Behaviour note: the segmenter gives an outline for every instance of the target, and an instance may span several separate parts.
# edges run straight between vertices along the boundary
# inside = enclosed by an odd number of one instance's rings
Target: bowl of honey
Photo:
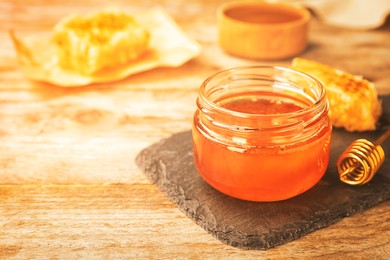
[[[217,12],[218,30],[218,41],[221,48],[227,53],[244,58],[269,60],[284,59],[300,53],[307,47],[309,22],[311,18],[310,12],[305,8],[296,4],[278,1],[271,1],[261,0],[255,1],[251,0],[247,1],[234,1],[223,4],[219,7]]]
[[[197,101],[197,109],[194,114],[192,134],[194,163],[199,174],[207,183],[224,194],[244,200],[265,202],[289,199],[310,189],[321,179],[326,171],[329,160],[332,127],[328,114],[329,107],[324,88],[319,81],[306,74],[288,68],[268,66],[250,66],[235,68],[219,72],[205,80],[199,90]]]

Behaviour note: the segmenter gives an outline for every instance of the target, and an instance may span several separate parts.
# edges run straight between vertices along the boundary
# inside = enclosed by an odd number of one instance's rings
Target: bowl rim
[[[223,19],[232,23],[235,23],[239,25],[243,25],[248,27],[265,28],[274,28],[290,26],[292,27],[304,25],[308,23],[311,18],[311,14],[309,10],[303,6],[293,3],[289,3],[280,1],[276,1],[258,0],[257,1],[251,0],[236,0],[222,4],[217,10],[217,14],[218,18]],[[300,15],[300,17],[291,21],[274,23],[257,23],[249,22],[238,19],[233,18],[227,15],[226,16],[226,11],[235,8],[239,7],[256,6],[265,6],[263,5],[270,6],[287,8],[291,10],[295,13]]]

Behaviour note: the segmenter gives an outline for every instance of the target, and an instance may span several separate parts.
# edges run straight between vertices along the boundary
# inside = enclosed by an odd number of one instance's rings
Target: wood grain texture
[[[162,138],[190,128],[198,87],[204,79],[219,70],[236,66],[263,64],[288,65],[290,60],[267,62],[246,60],[226,55],[216,44],[216,9],[224,0],[213,1],[199,0],[195,1],[175,0],[134,1],[118,0],[114,4],[101,0],[66,1],[62,0],[1,0],[0,5],[0,246],[0,259],[82,258],[116,258],[123,257],[154,258],[268,258],[272,259],[311,257],[336,258],[356,257],[383,259],[390,254],[389,232],[390,204],[386,202],[370,210],[347,219],[288,244],[266,252],[242,251],[223,245],[191,221],[151,184],[136,166],[134,160],[139,151]],[[98,10],[114,5],[131,12],[160,5],[171,15],[185,32],[203,46],[201,55],[179,68],[159,68],[132,76],[122,81],[71,89],[62,88],[26,79],[18,67],[16,55],[7,31],[12,29],[20,33],[48,33],[59,19],[70,13]],[[380,93],[390,93],[390,77],[389,68],[390,44],[389,23],[375,31],[352,31],[325,26],[314,18],[311,24],[309,48],[301,55],[361,75],[375,82]]]
[[[384,260],[390,249],[390,222],[388,216],[389,202],[383,203],[375,208],[345,219],[338,223],[310,234],[300,239],[267,251],[240,250],[223,244],[208,234],[177,209],[154,185],[144,184],[131,185],[111,185],[107,186],[95,185],[69,185],[65,186],[49,185],[25,185],[21,186],[9,185],[0,186],[1,219],[0,244],[0,258],[16,257],[22,259],[31,258],[35,259],[50,258],[104,258],[127,257],[172,259],[178,257],[193,259],[201,259],[205,257],[227,259],[264,257],[268,259],[299,258],[305,257],[309,258],[318,257],[337,259],[362,256]]]

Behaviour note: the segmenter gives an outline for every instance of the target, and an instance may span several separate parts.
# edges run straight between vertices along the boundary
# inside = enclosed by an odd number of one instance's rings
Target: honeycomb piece
[[[342,127],[349,131],[364,131],[375,130],[380,116],[382,112],[381,102],[379,101],[377,93],[373,83],[359,76],[353,75],[344,71],[310,60],[299,58],[294,58],[292,62],[291,68],[303,72],[312,76],[319,80],[324,86],[326,90],[326,94],[330,105],[330,116],[332,123],[335,127]]]
[[[137,59],[147,51],[150,35],[148,31],[137,23],[132,16],[119,12],[106,12],[108,11],[90,14],[85,16],[77,15],[71,15],[64,18],[55,26],[52,40],[56,47],[56,52],[59,64],[62,68],[75,71],[84,74],[93,74],[101,71],[104,69],[124,64]]]

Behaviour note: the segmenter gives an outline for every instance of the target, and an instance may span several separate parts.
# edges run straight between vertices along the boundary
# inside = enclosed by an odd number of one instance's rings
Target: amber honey
[[[267,24],[278,23],[283,23],[292,22],[297,20],[302,19],[302,15],[293,9],[281,4],[277,5],[266,4],[260,5],[258,3],[254,4],[250,4],[241,6],[237,6],[226,10],[225,13],[226,16],[239,21],[250,23],[263,23]]]
[[[331,133],[331,126],[328,116],[328,106],[323,88],[319,82],[309,76],[288,69],[268,67],[246,67],[221,72],[208,79],[201,87],[197,103],[198,109],[194,114],[193,135],[194,160],[197,170],[204,180],[216,189],[228,195],[245,200],[258,201],[274,201],[288,199],[304,192],[311,188],[322,178],[328,165]]]

